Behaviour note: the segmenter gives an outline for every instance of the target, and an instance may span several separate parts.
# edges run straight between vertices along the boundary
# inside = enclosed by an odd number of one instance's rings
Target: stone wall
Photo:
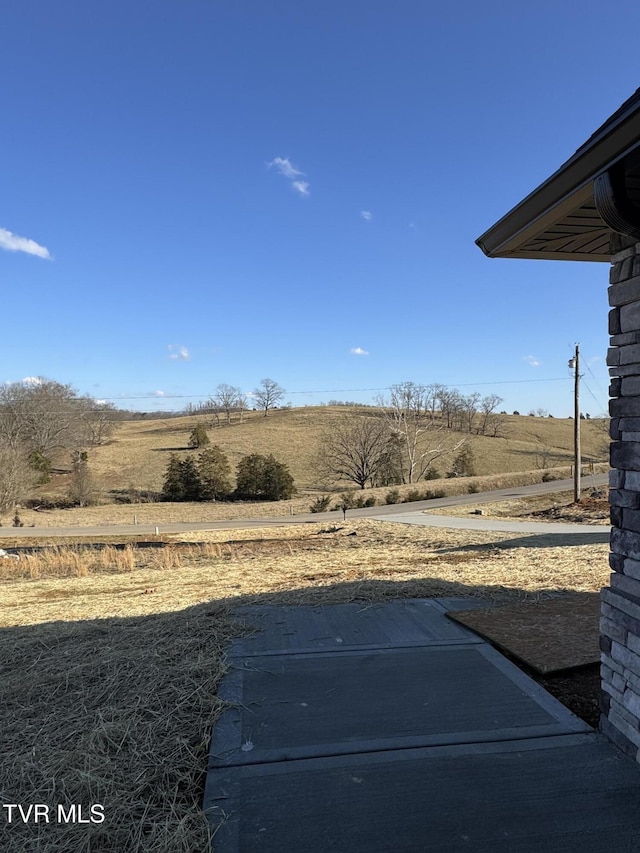
[[[611,448],[610,498],[612,523],[610,565],[613,570],[609,587],[602,591],[600,638],[602,668],[601,731],[625,751],[640,762],[640,243],[617,235],[612,238],[612,263],[609,293],[609,332],[611,337],[607,360],[612,377],[610,386]]]

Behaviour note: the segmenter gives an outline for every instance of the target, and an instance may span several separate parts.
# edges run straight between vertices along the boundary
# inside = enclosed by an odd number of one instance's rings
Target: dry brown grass
[[[139,851],[185,853],[208,850],[208,830],[200,807],[210,728],[222,709],[215,690],[224,672],[224,650],[242,628],[230,621],[227,607],[237,602],[331,603],[442,595],[483,595],[504,602],[543,597],[558,589],[595,592],[608,581],[606,545],[562,546],[562,540],[541,536],[536,543],[503,534],[442,530],[366,520],[329,525],[320,518],[317,525],[191,534],[163,551],[129,549],[130,567],[116,564],[125,552],[58,552],[52,562],[58,573],[67,565],[70,576],[42,577],[43,567],[32,580],[22,577],[24,565],[10,562],[0,588],[2,606],[1,661],[3,676],[0,788],[4,802],[104,804],[106,819],[102,825],[13,825],[2,841],[2,853]]]
[[[44,528],[59,527],[103,526],[120,524],[159,525],[174,523],[191,523],[258,518],[283,517],[289,515],[308,514],[313,497],[307,494],[288,501],[271,502],[155,503],[127,505],[109,503],[98,506],[60,510],[37,511],[21,509],[20,516],[26,527],[35,527],[34,535]],[[426,490],[447,495],[466,494],[471,488],[478,492],[541,482],[543,472],[537,469],[532,471],[520,471],[455,479],[441,479],[418,484],[393,487],[402,497],[417,489],[422,495]],[[377,505],[384,505],[391,487],[367,489],[363,492],[345,487],[340,490],[375,498]],[[557,468],[555,472],[556,476],[569,478],[571,468]],[[594,466],[597,473],[608,471],[608,464]],[[332,498],[332,506],[338,502],[338,494]],[[3,533],[10,535],[11,531],[6,527]]]
[[[208,430],[211,442],[219,445],[228,456],[233,470],[242,456],[251,453],[271,453],[288,465],[299,489],[323,488],[314,471],[321,435],[335,419],[350,410],[343,407],[309,407],[272,411],[266,419],[258,412],[249,412],[243,422]],[[111,490],[126,490],[130,488],[159,491],[171,452],[188,453],[189,432],[199,420],[209,423],[205,417],[182,417],[169,419],[131,421],[120,424],[111,442],[90,451],[90,467],[105,499]],[[572,461],[573,421],[569,419],[536,418],[525,416],[507,416],[502,439],[471,435],[469,441],[475,455],[478,475],[484,475],[531,470],[542,467],[541,448],[546,447],[552,467],[568,466]],[[604,460],[607,455],[605,436],[594,421],[584,421],[582,441],[584,459]],[[64,493],[68,485],[66,477],[60,477],[40,490],[45,494]]]

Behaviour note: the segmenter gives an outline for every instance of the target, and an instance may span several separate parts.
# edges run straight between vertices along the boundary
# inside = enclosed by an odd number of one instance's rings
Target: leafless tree
[[[56,451],[87,446],[87,415],[95,413],[96,403],[92,398],[79,396],[71,386],[43,378],[39,378],[28,382],[10,383],[0,386],[0,440],[6,446],[27,448],[49,457]]]
[[[464,419],[464,404],[463,397],[457,389],[451,389],[444,386],[439,386],[438,393],[438,404],[444,425],[449,429],[455,429],[462,430]]]
[[[117,417],[117,411],[114,405],[87,400],[86,410],[82,414],[85,436],[83,444],[86,446],[97,446],[101,445],[110,438],[114,430]]]
[[[282,401],[286,392],[278,383],[271,379],[266,378],[261,380],[259,386],[253,391],[253,395],[260,408],[264,410],[264,416],[267,416],[269,410],[277,406],[278,403]]]
[[[342,416],[334,421],[322,440],[319,461],[319,469],[324,475],[352,482],[364,489],[367,483],[373,483],[387,461],[389,434],[384,418],[359,414]]]
[[[39,474],[29,465],[27,456],[23,449],[0,444],[0,511],[4,512],[11,509],[28,495],[36,483]]]
[[[506,416],[497,412],[498,407],[502,404],[503,398],[495,394],[484,396],[480,401],[479,406],[480,422],[478,430],[479,434],[486,435],[490,435],[493,437],[498,437],[499,433],[505,422]]]
[[[69,487],[69,498],[81,507],[89,506],[93,501],[95,493],[95,487],[88,463],[87,452],[75,451],[71,455],[72,463],[70,484]]]
[[[402,464],[402,483],[413,483],[419,481],[436,460],[464,444],[464,439],[454,442],[455,447],[451,447],[451,439],[443,423],[435,420],[433,411],[437,389],[410,382],[405,382],[391,386],[389,398],[379,398],[378,403],[382,409],[389,433],[396,441],[401,452]]]
[[[462,422],[464,430],[470,434],[473,432],[475,422],[481,395],[477,392],[461,397],[461,404]]]
[[[227,424],[231,424],[231,416],[233,412],[237,410],[238,404],[238,398],[242,396],[240,389],[225,383],[218,385],[213,399],[218,409],[225,414]]]

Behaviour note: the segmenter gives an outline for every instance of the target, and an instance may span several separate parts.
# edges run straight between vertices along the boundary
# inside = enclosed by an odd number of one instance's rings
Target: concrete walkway
[[[418,599],[367,605],[355,603],[328,607],[245,607],[235,612],[255,632],[234,644],[229,656],[230,668],[219,693],[231,706],[214,727],[203,806],[213,828],[215,853],[397,853],[521,853],[603,853],[640,850],[637,809],[640,798],[640,769],[476,635],[445,617],[447,610],[488,605],[480,599]]]

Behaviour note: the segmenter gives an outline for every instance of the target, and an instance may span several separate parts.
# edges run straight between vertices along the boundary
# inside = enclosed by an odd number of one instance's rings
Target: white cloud
[[[302,196],[309,196],[309,184],[307,181],[299,180],[299,178],[304,177],[305,173],[301,170],[295,167],[288,158],[277,157],[267,163],[268,168],[275,167],[277,171],[291,182],[292,188]]]
[[[168,345],[169,353],[169,358],[173,360],[190,360],[191,356],[187,348],[183,346],[179,345],[174,345]]]
[[[42,246],[30,239],[13,234],[12,232],[0,227],[0,248],[10,251],[21,252],[47,259],[51,259],[51,255],[46,247]]]
[[[528,355],[523,357],[523,358],[529,365],[533,367],[537,367],[541,365],[541,361],[536,357],[532,355]]]
[[[266,165],[270,168],[275,166],[279,173],[292,180],[299,176],[304,175],[304,172],[295,168],[288,158],[284,158],[276,157]]]
[[[105,405],[107,402],[107,400],[105,399],[96,399],[95,402],[98,405]]]
[[[355,347],[350,350],[351,354],[357,355],[360,356],[368,356],[369,352],[360,347]]]
[[[372,213],[370,211],[362,210],[361,212],[361,216],[367,221],[371,221],[372,217]]]
[[[159,397],[161,398],[165,396],[165,392],[162,390],[157,390],[153,392],[154,394],[154,396]]]
[[[41,385],[43,381],[41,377],[26,376],[22,380],[23,383],[29,385]]]

